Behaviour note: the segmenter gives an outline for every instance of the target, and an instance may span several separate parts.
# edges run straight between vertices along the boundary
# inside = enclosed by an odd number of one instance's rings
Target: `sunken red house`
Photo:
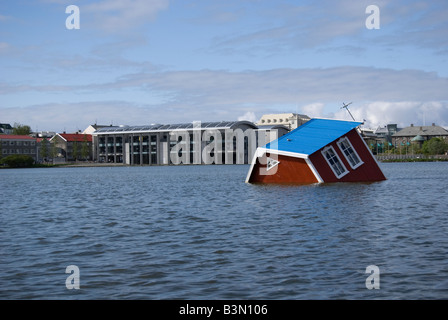
[[[258,148],[253,158],[246,180],[250,183],[311,183],[334,182],[367,182],[380,181],[386,179],[377,162],[358,130],[360,122],[324,119],[312,119],[303,125],[263,147]]]

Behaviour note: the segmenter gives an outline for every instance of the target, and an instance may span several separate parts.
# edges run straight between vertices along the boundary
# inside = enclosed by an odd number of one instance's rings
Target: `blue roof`
[[[279,138],[266,145],[264,148],[303,154],[310,155],[324,147],[347,133],[361,124],[361,122],[348,121],[325,119],[312,119],[307,122],[296,129]]]

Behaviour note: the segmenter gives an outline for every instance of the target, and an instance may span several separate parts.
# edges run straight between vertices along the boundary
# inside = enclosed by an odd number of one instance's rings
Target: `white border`
[[[258,158],[264,155],[269,152],[270,153],[292,157],[304,159],[313,173],[319,183],[323,183],[324,181],[321,177],[309,158],[309,155],[305,154],[291,152],[275,150],[276,149],[269,149],[262,147],[258,147],[255,152],[247,175],[246,178],[245,182],[248,183],[252,174],[254,166],[255,166],[257,158]],[[341,161],[342,165],[344,164]]]
[[[356,151],[356,150],[351,143],[347,136],[344,136],[337,141],[337,144],[341,152],[344,156],[352,169],[355,169],[364,164],[364,163],[359,155]],[[355,155],[356,155],[360,162],[354,166],[351,163],[344,151],[341,145],[344,140],[348,142],[349,145],[353,151]]]
[[[369,153],[376,163],[378,167],[378,168],[385,178],[387,179],[383,171],[382,171],[378,161],[372,151],[368,146],[366,142],[360,133],[357,131],[358,134],[360,138],[364,144]]]
[[[339,179],[348,174],[350,171],[349,172],[342,161],[334,148],[330,145],[321,150],[321,153],[328,165],[330,167],[337,179]],[[325,152],[330,149],[334,152],[334,153],[341,165],[345,170],[342,174],[339,175],[337,174],[325,155]]]
[[[319,183],[323,183],[324,181],[321,177],[320,175],[312,163],[310,159],[306,158],[308,159],[305,159],[306,162],[311,170],[318,181]]]

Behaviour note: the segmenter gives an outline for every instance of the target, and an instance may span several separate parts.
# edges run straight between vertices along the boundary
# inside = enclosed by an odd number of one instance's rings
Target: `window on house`
[[[363,164],[363,163],[350,142],[347,137],[343,137],[345,138],[340,139],[337,143],[342,152],[352,168],[355,169]]]
[[[322,150],[322,154],[332,170],[337,178],[339,179],[345,175],[349,173],[349,172],[345,167],[341,160],[332,146],[329,146]]]

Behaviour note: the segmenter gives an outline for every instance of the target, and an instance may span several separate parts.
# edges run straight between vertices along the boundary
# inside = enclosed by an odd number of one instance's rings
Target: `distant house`
[[[70,134],[64,133],[58,133],[49,140],[52,142],[56,141],[56,146],[60,149],[59,157],[65,158],[66,161],[83,160],[92,160],[92,135],[88,134],[74,133]],[[86,158],[83,157],[82,152],[83,147],[86,148],[87,146],[88,154]]]
[[[112,125],[101,125],[93,124],[95,125],[90,125],[81,133],[86,134],[92,134],[96,131],[102,128],[108,127],[112,127]]]
[[[374,132],[378,140],[391,143],[392,141],[392,136],[401,130],[401,128],[398,128],[397,124],[389,124],[383,127],[378,127]]]
[[[263,115],[256,125],[258,126],[273,125],[282,125],[286,126],[290,130],[297,128],[305,123],[311,119],[307,116],[302,114],[292,113],[282,113],[280,114],[267,114]]]
[[[32,157],[37,162],[37,154],[36,139],[30,136],[26,135],[10,135],[2,134],[0,137],[1,146],[0,144],[1,154],[3,157],[11,155],[27,155]]]
[[[4,123],[0,123],[0,134],[12,134],[13,132],[13,127],[9,124]]]
[[[330,182],[361,182],[378,181],[386,179],[379,166],[359,131],[360,122],[323,119],[312,119],[303,125],[274,141],[257,149],[245,182],[254,183],[307,183]]]
[[[413,142],[423,143],[425,141],[435,137],[440,138],[448,142],[448,131],[442,127],[438,126],[434,123],[430,126],[415,126],[412,124],[408,127],[404,128],[392,135],[392,144],[395,146],[404,145],[408,145]]]

